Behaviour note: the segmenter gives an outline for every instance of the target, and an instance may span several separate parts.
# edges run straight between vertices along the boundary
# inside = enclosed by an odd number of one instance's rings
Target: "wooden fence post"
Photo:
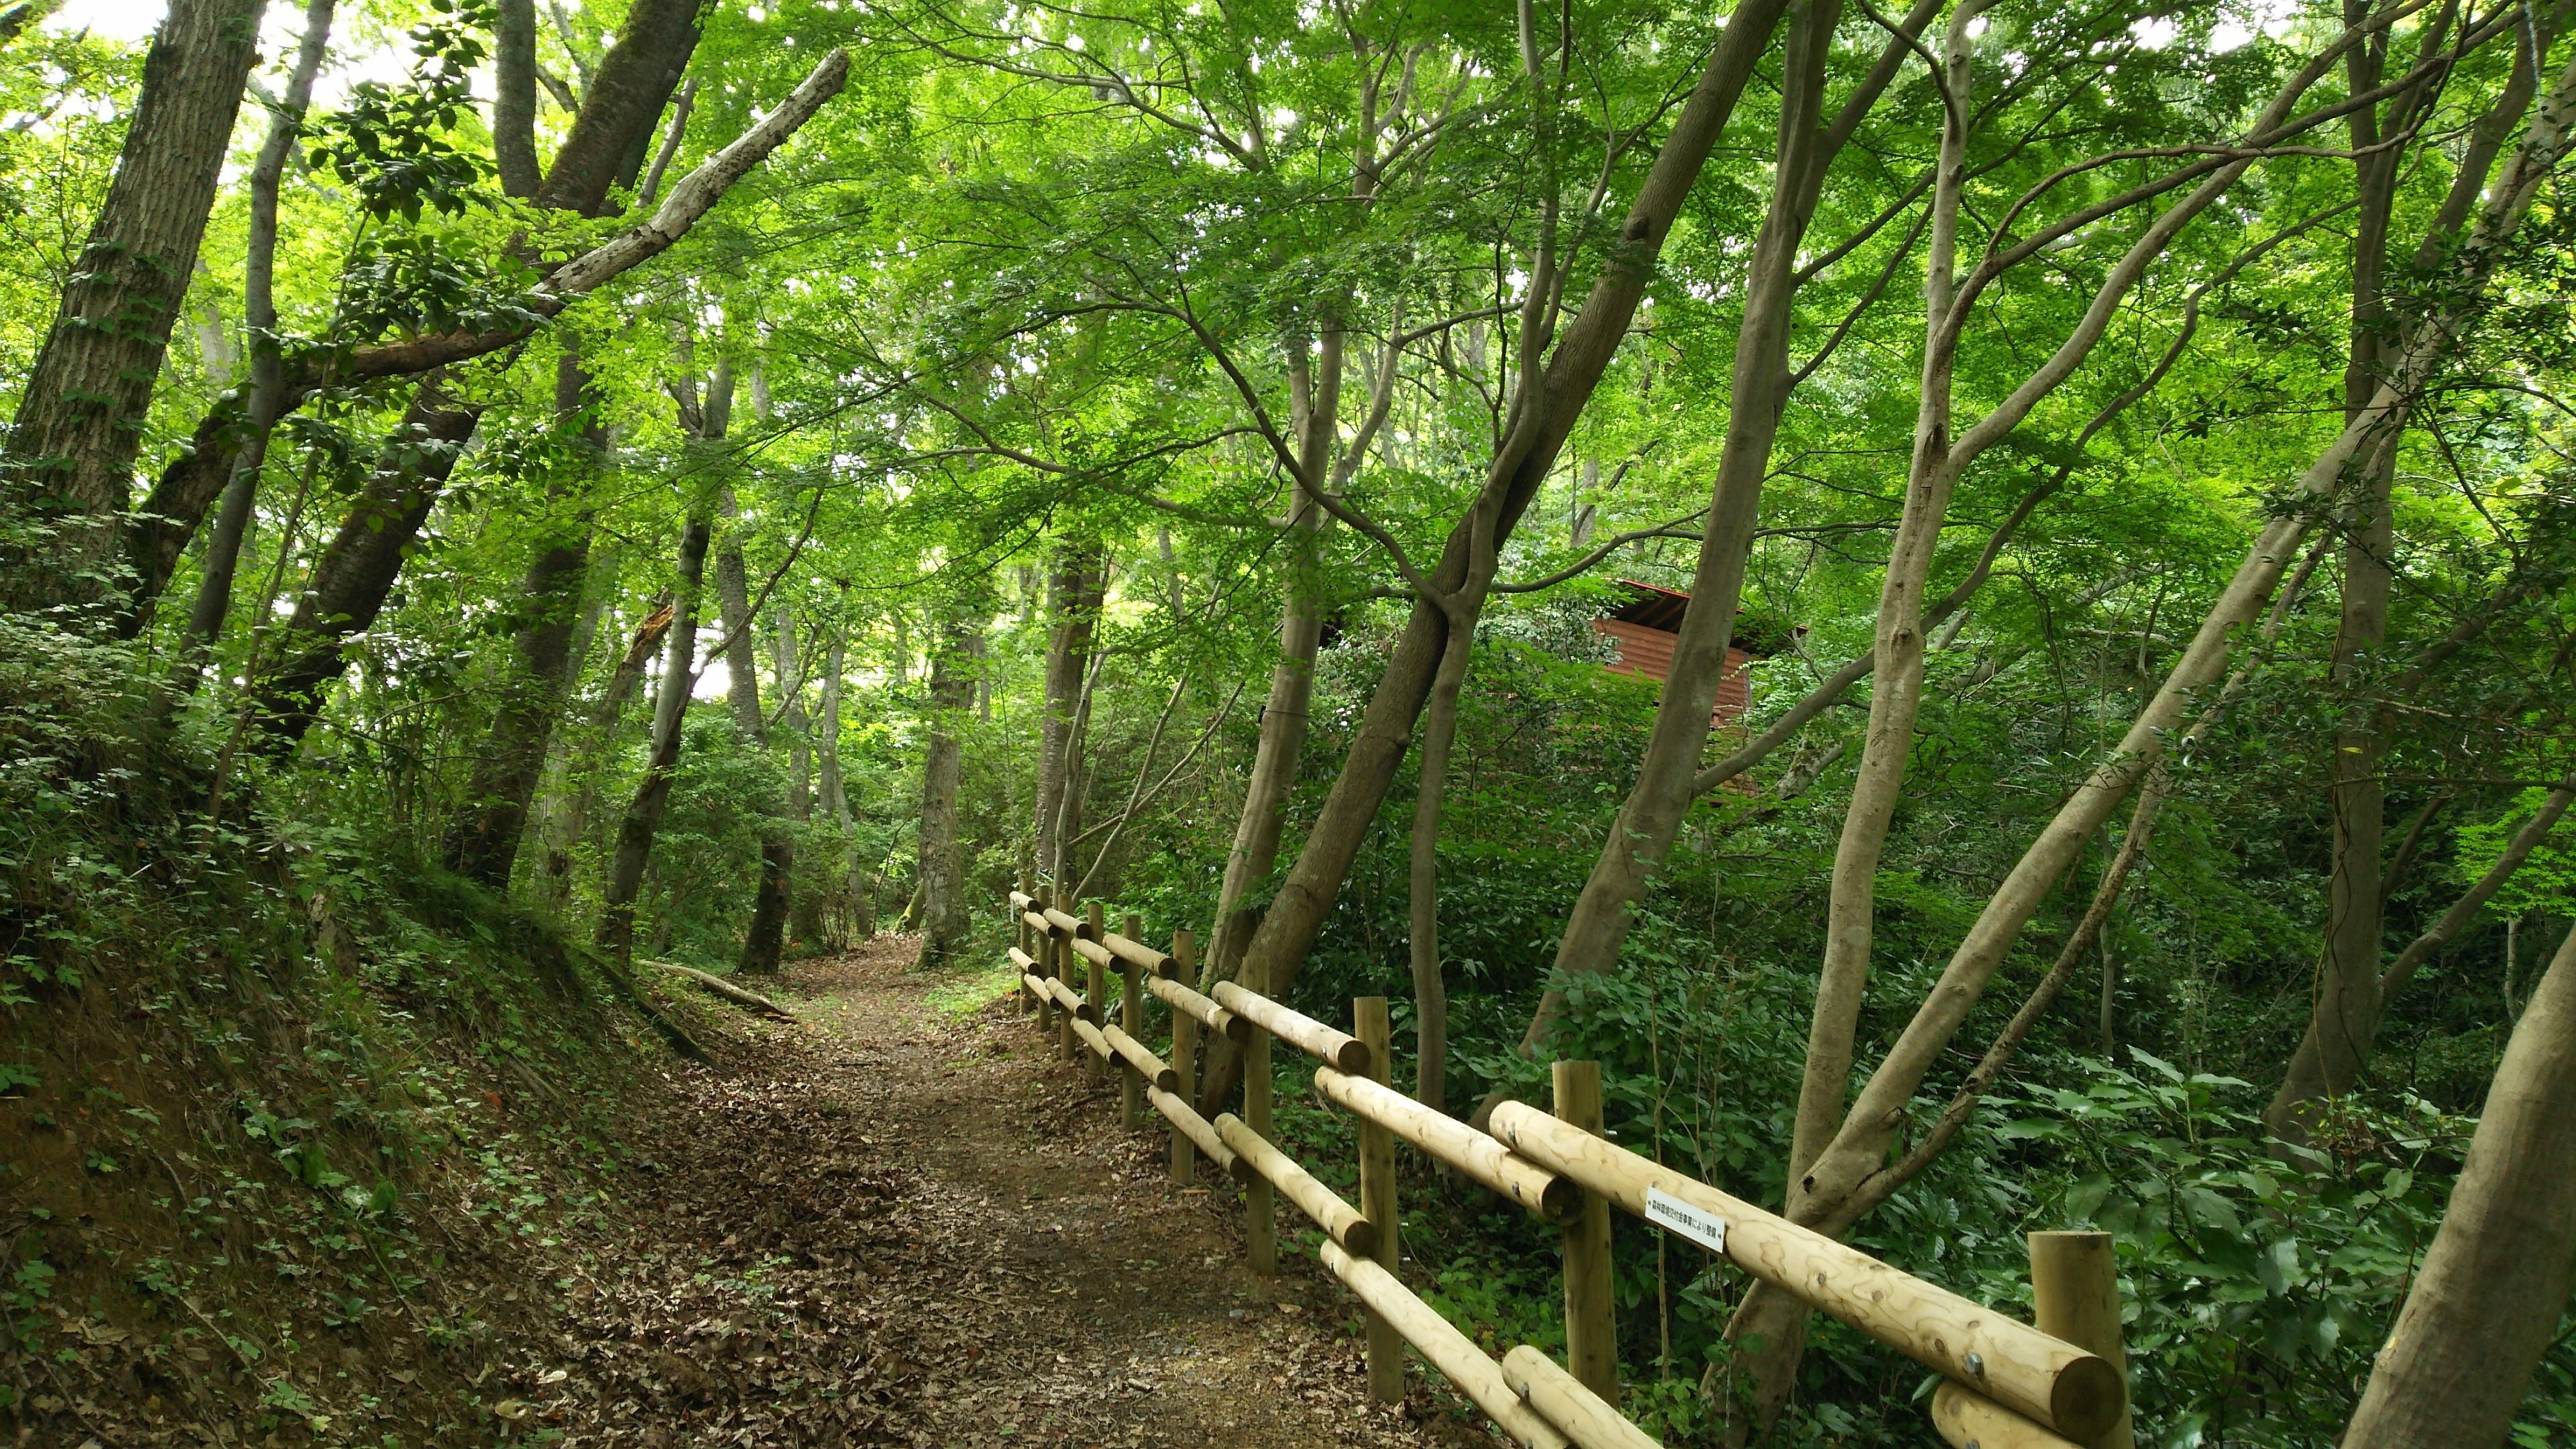
[[[1032,928],[1030,934],[1033,949],[1031,953],[1036,964],[1033,973],[1043,981],[1054,974],[1054,948],[1052,931]],[[1054,1029],[1055,1015],[1051,997],[1041,990],[1036,996],[1038,1025],[1042,1033]],[[1040,884],[1030,893],[1041,916],[1052,900],[1050,887]]]
[[[1139,970],[1133,961],[1120,957],[1121,990],[1120,1025],[1129,1036],[1143,1041],[1144,1012]],[[1143,1109],[1143,1081],[1136,1069],[1122,1058],[1120,1063],[1122,1122],[1123,1129],[1132,1133],[1141,1126]],[[1142,929],[1139,916],[1131,913],[1123,917],[1121,932],[1131,940],[1141,940]]]
[[[1399,1244],[1394,1135],[1388,1128],[1361,1117],[1358,1128],[1360,1212],[1376,1230],[1375,1260],[1392,1274],[1398,1270]],[[1366,1313],[1366,1363],[1370,1398],[1380,1402],[1399,1402],[1404,1394],[1404,1340],[1395,1326],[1373,1310]],[[1382,1085],[1388,1084],[1391,1031],[1386,997],[1365,997],[1354,1000],[1354,1035],[1369,1048],[1368,1077]]]
[[[1013,903],[1010,907],[1016,947],[1033,961],[1038,958],[1030,951],[1031,935],[1027,922],[1025,908]],[[1038,1000],[1022,980],[1019,986],[1019,1002],[1024,1015],[1038,1008]],[[1034,899],[1029,876],[1023,871],[1019,883],[1019,894]]]
[[[2112,1234],[2093,1231],[2040,1231],[2027,1234],[2034,1298],[2035,1325],[2039,1330],[2099,1356],[2119,1372],[2125,1386],[2127,1378],[2118,1285]],[[2132,1449],[2134,1441],[2130,1411],[2125,1403],[2115,1424],[2089,1443],[2092,1449]]]
[[[1085,999],[1097,1023],[1105,1024],[1110,1020],[1106,1008],[1106,968],[1098,960],[1085,957],[1086,973]],[[1105,909],[1096,899],[1086,906],[1086,919],[1093,942],[1098,943],[1105,935]],[[1106,1079],[1108,1064],[1097,1055],[1089,1055],[1086,1048],[1086,1078],[1096,1086]]]
[[[1566,1321],[1568,1369],[1572,1377],[1615,1408],[1619,1394],[1617,1344],[1612,1292],[1610,1202],[1601,1194],[1586,1190],[1582,1195],[1582,1211],[1563,1230],[1563,1285]],[[1603,1134],[1605,1124],[1599,1062],[1558,1060],[1553,1064],[1554,1116],[1597,1137]]]
[[[1060,928],[1050,927],[1051,967],[1047,974],[1049,978],[1070,982],[1073,957],[1070,936]],[[1081,1049],[1078,1037],[1073,1028],[1075,1019],[1072,1013],[1059,1006],[1054,1013],[1058,1036],[1059,1059],[1067,1061],[1074,1060]],[[1056,909],[1072,906],[1073,901],[1068,895]]]
[[[1180,1010],[1172,1010],[1172,1064],[1178,1080],[1174,1092],[1184,1101],[1196,1100],[1196,1051],[1197,1021]],[[1176,1122],[1170,1131],[1170,1174],[1173,1184],[1187,1187],[1194,1182],[1194,1152],[1187,1135]],[[1175,929],[1170,952],[1182,982],[1195,982],[1194,938],[1188,929]]]
[[[1242,1090],[1244,1123],[1252,1132],[1268,1141],[1273,1134],[1271,1035],[1254,1023],[1243,1046]],[[1273,1187],[1267,1179],[1255,1173],[1244,1186],[1247,1256],[1252,1271],[1266,1276],[1277,1272]],[[1255,960],[1246,962],[1246,971],[1260,979],[1246,982],[1246,989],[1261,993],[1268,988],[1267,970]]]

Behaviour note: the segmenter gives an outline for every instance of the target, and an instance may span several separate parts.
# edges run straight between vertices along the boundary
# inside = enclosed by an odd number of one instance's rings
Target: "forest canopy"
[[[1452,3],[1429,0],[763,0],[173,0],[157,32],[121,35],[56,0],[18,0],[0,25],[0,996],[18,1052],[152,951],[143,922],[231,911],[269,870],[436,881],[628,979],[640,960],[748,979],[894,931],[920,935],[922,971],[991,974],[1015,888],[1199,933],[1201,986],[1237,979],[1328,1021],[1389,997],[1400,1087],[1463,1118],[1545,1092],[1552,1060],[1600,1060],[1620,1141],[1989,1303],[2025,1303],[2020,1233],[2093,1226],[2116,1236],[2138,1439],[2157,1444],[2564,1444],[2576,1435],[2576,855],[2560,822],[2576,795],[2576,430],[2574,9],[2558,0],[2008,0]],[[1922,1371],[1765,1284],[1622,1237],[1617,1294],[1632,1414],[1671,1443],[1920,1443]],[[1555,1290],[1519,1265],[1529,1226],[1461,1218],[1407,1241],[1444,1309],[1517,1333]],[[1242,1066],[1217,1039],[1198,1096],[1213,1116]]]

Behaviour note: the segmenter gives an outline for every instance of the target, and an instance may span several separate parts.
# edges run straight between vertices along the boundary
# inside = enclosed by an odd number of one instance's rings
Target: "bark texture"
[[[1603,260],[1596,282],[1538,372],[1527,376],[1509,428],[1486,476],[1492,546],[1498,552],[1544,485],[1575,423],[1625,336],[1669,231],[1776,27],[1788,0],[1748,0],[1734,11],[1708,65],[1683,105]],[[1291,986],[1406,754],[1447,640],[1446,616],[1435,604],[1418,600],[1362,719],[1345,763],[1294,866],[1249,944],[1236,976],[1267,981],[1276,992]],[[1466,579],[1474,520],[1465,518],[1452,528],[1428,582],[1439,592],[1454,592]],[[1228,1039],[1211,1040],[1202,1081],[1202,1104],[1227,1101],[1240,1078],[1241,1058]]]
[[[587,576],[592,513],[578,501],[609,456],[607,427],[588,411],[588,376],[569,350],[558,361],[555,404],[558,416],[576,430],[571,475],[552,478],[535,548],[519,591],[520,624],[515,636],[514,671],[504,684],[502,700],[449,840],[450,867],[493,888],[508,884],[572,669],[571,647],[583,580]]]
[[[965,898],[958,815],[961,751],[957,731],[974,702],[981,626],[971,607],[955,606],[934,646],[929,675],[929,701],[933,722],[926,749],[918,850],[920,924],[923,940],[920,962],[924,968],[945,964],[967,937],[971,914]]]
[[[1053,617],[1046,657],[1033,828],[1037,869],[1050,881],[1061,877],[1067,866],[1059,833],[1076,715],[1089,664],[1091,647],[1105,584],[1104,562],[1096,545],[1069,543],[1058,548],[1049,584]]]
[[[2555,1336],[2576,1270],[2576,932],[2571,932],[2538,985],[2511,1037],[2442,1221],[2342,1441],[2343,1449],[2488,1449],[2502,1443],[2542,1353]]]
[[[240,553],[247,535],[270,434],[286,403],[287,385],[277,332],[274,282],[280,188],[285,167],[299,140],[315,78],[326,51],[337,0],[309,0],[296,60],[251,173],[244,284],[244,322],[251,353],[251,386],[245,427],[237,440],[213,533],[208,538],[197,596],[180,648],[179,687],[193,689],[205,659],[225,626]],[[127,617],[148,617],[149,598],[139,592]]]
[[[174,0],[145,57],[139,98],[109,188],[25,385],[13,426],[0,447],[0,517],[39,536],[10,539],[1,558],[0,595],[14,609],[92,604],[117,591],[118,520],[127,508],[149,403],[197,257],[256,46],[264,0]]]
[[[713,530],[711,501],[691,511],[680,540],[660,685],[656,696],[648,765],[620,821],[615,849],[603,888],[603,908],[595,943],[623,965],[632,958],[634,914],[652,844],[665,811],[681,753],[686,710],[696,682],[696,637],[705,561]]]

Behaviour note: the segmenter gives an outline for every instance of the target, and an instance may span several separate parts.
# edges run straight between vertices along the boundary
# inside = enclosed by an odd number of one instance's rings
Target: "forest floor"
[[[1266,1280],[1245,1268],[1231,1190],[1204,1166],[1193,1189],[1169,1182],[1164,1133],[1119,1129],[1115,1083],[1096,1088],[1018,1013],[1015,1002],[954,1003],[955,981],[911,972],[912,941],[886,937],[848,955],[795,964],[773,987],[795,1023],[733,1017],[715,1069],[673,1069],[660,1100],[637,1103],[627,1256],[591,1269],[570,1290],[553,1367],[531,1360],[515,1375],[527,1414],[575,1443],[801,1445],[1405,1446],[1496,1442],[1460,1401],[1418,1383],[1401,1406],[1366,1402],[1355,1303],[1310,1259]]]

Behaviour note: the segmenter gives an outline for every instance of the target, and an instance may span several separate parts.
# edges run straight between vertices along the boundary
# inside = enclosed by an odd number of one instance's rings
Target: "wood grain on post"
[[[1046,930],[1043,918],[1033,913],[1024,913],[1023,924],[1031,927],[1030,942],[1034,948],[1035,958],[1032,972],[1042,980],[1055,974],[1055,949],[1052,934]],[[1042,1032],[1056,1030],[1055,1015],[1051,998],[1042,986],[1036,991],[1038,1026]],[[1047,899],[1047,886],[1038,886],[1034,902],[1041,908]]]
[[[1117,1057],[1131,1085],[1135,1086],[1141,1113],[1143,1090],[1147,1084],[1164,1091],[1178,1091],[1178,1074],[1126,1029],[1113,1025],[1103,1027],[1103,1034]]]
[[[1231,1176],[1237,1173],[1234,1153],[1216,1134],[1212,1125],[1199,1115],[1191,1105],[1174,1094],[1156,1089],[1148,1093],[1151,1104],[1190,1139],[1196,1150],[1206,1155],[1220,1170]]]
[[[1361,1116],[1358,1127],[1358,1160],[1361,1209],[1370,1221],[1382,1225],[1375,1254],[1363,1253],[1393,1274],[1398,1269],[1400,1225],[1396,1188],[1394,1134],[1382,1124]],[[1365,1358],[1370,1398],[1382,1403],[1399,1402],[1404,1396],[1403,1340],[1394,1326],[1372,1310],[1366,1318]],[[1386,997],[1355,998],[1353,1019],[1358,1038],[1368,1050],[1367,1077],[1381,1087],[1387,1086],[1390,1031]]]
[[[1057,1006],[1062,1020],[1068,1022],[1077,1021],[1097,1025],[1097,1010],[1082,996],[1072,991],[1061,978],[1049,977],[1044,979],[1045,988],[1050,998]]]
[[[1357,1038],[1326,1025],[1233,982],[1216,982],[1211,993],[1218,1004],[1295,1046],[1316,1059],[1345,1072],[1366,1073],[1369,1048]]]
[[[1535,1347],[1525,1343],[1510,1350],[1501,1361],[1505,1379],[1533,1410],[1568,1437],[1580,1449],[1661,1449],[1657,1442],[1635,1426],[1614,1407]]]
[[[1196,1096],[1196,1035],[1199,1021],[1177,1008],[1172,1012],[1172,1062],[1177,1084],[1169,1090],[1185,1099]],[[1188,1187],[1194,1180],[1193,1148],[1187,1134],[1176,1124],[1172,1127],[1169,1156],[1172,1183]],[[1194,941],[1189,931],[1175,930],[1172,954],[1186,975],[1194,960]],[[1160,985],[1159,976],[1149,984]]]
[[[1096,1008],[1091,1020],[1096,1022],[1105,1020],[1105,1014],[1097,1009],[1106,999],[1106,952],[1102,951],[1099,958],[1086,955],[1087,1000]],[[1096,941],[1104,931],[1104,908],[1100,902],[1094,900],[1086,906],[1089,940],[1078,939],[1073,943],[1076,947],[1091,946],[1097,951]],[[1099,1055],[1086,1064],[1086,1078],[1096,1086],[1107,1077],[1107,1049],[1104,1041]]]
[[[1118,959],[1121,978],[1120,1026],[1130,1039],[1143,1030],[1143,1012],[1139,966],[1123,957]],[[1121,1049],[1121,1119],[1123,1129],[1132,1133],[1141,1127],[1143,1118],[1142,1083],[1128,1054]],[[1130,934],[1140,929],[1138,918],[1132,914],[1125,917],[1124,924]],[[1163,1083],[1167,1091],[1171,1083]]]
[[[2101,1357],[1885,1264],[1858,1251],[1519,1103],[1505,1101],[1493,1112],[1494,1133],[1517,1154],[1602,1194],[1627,1211],[1644,1217],[1647,1191],[1652,1188],[1726,1222],[1725,1256],[1746,1271],[1951,1379],[1979,1387],[1981,1394],[2072,1439],[2085,1440],[2117,1423],[2126,1400],[2119,1372]]]
[[[1582,1193],[1576,1181],[1514,1155],[1501,1141],[1370,1080],[1321,1067],[1314,1080],[1325,1097],[1358,1116],[1390,1129],[1399,1137],[1550,1222],[1563,1223],[1580,1212]]]
[[[1091,1054],[1086,1060],[1095,1078],[1105,1071],[1106,1063],[1113,1058],[1115,1052],[1100,1027],[1085,1019],[1073,1018],[1072,1023],[1074,1032]]]
[[[1576,1380],[1614,1409],[1619,1399],[1618,1363],[1611,1274],[1611,1213],[1609,1200],[1599,1193],[1586,1190],[1577,1216],[1566,1224],[1563,1234],[1563,1287],[1566,1321],[1568,1369]],[[1599,1062],[1559,1060],[1552,1064],[1555,1117],[1594,1136],[1602,1136],[1605,1124]]]
[[[2027,1234],[2033,1288],[2035,1326],[2041,1331],[2099,1356],[2127,1378],[2113,1235],[2095,1231],[2041,1231]],[[2091,1449],[2132,1449],[2134,1438],[2126,1402],[2117,1423],[2089,1442]]]
[[[1373,1260],[1355,1257],[1329,1241],[1319,1250],[1324,1263],[1376,1314],[1386,1320],[1444,1376],[1525,1449],[1570,1449],[1570,1440],[1527,1405],[1505,1378],[1501,1367],[1436,1310],[1406,1289],[1393,1275]]]
[[[1937,1386],[1931,1405],[1931,1416],[1937,1432],[1954,1449],[2085,1449],[2080,1445],[1947,1379]]]
[[[1225,1113],[1212,1123],[1222,1141],[1235,1152],[1238,1175],[1259,1175],[1345,1249],[1361,1256],[1374,1256],[1382,1240],[1377,1224],[1349,1205],[1278,1148],[1256,1134],[1233,1113]]]
[[[1210,998],[1199,993],[1177,980],[1159,976],[1147,981],[1148,990],[1171,1006],[1175,1012],[1189,1016],[1201,1025],[1239,1044],[1249,1041],[1251,1022],[1228,1011]]]
[[[1243,1120],[1252,1131],[1266,1140],[1273,1135],[1272,1100],[1273,1081],[1269,1032],[1247,1013],[1236,1013],[1253,1024],[1243,1048],[1242,1082]],[[1267,1178],[1255,1174],[1245,1185],[1247,1260],[1255,1274],[1269,1275],[1278,1272],[1272,1188]],[[1264,969],[1257,960],[1246,963],[1246,971],[1260,974]],[[1219,983],[1220,993],[1230,983]]]
[[[1024,977],[1032,971],[1034,960],[1026,951],[1032,939],[1026,912],[1031,898],[1028,894],[1029,881],[1023,876],[1018,890],[1009,893],[1009,914],[1015,933],[1011,958]],[[1037,994],[1023,986],[1020,996],[1020,1004],[1023,1015],[1037,1009]]]
[[[1124,919],[1128,934],[1109,933],[1100,944],[1119,960],[1131,963],[1150,974],[1162,974],[1171,968],[1171,957],[1142,943],[1133,934],[1140,929],[1139,918],[1131,914]]]

